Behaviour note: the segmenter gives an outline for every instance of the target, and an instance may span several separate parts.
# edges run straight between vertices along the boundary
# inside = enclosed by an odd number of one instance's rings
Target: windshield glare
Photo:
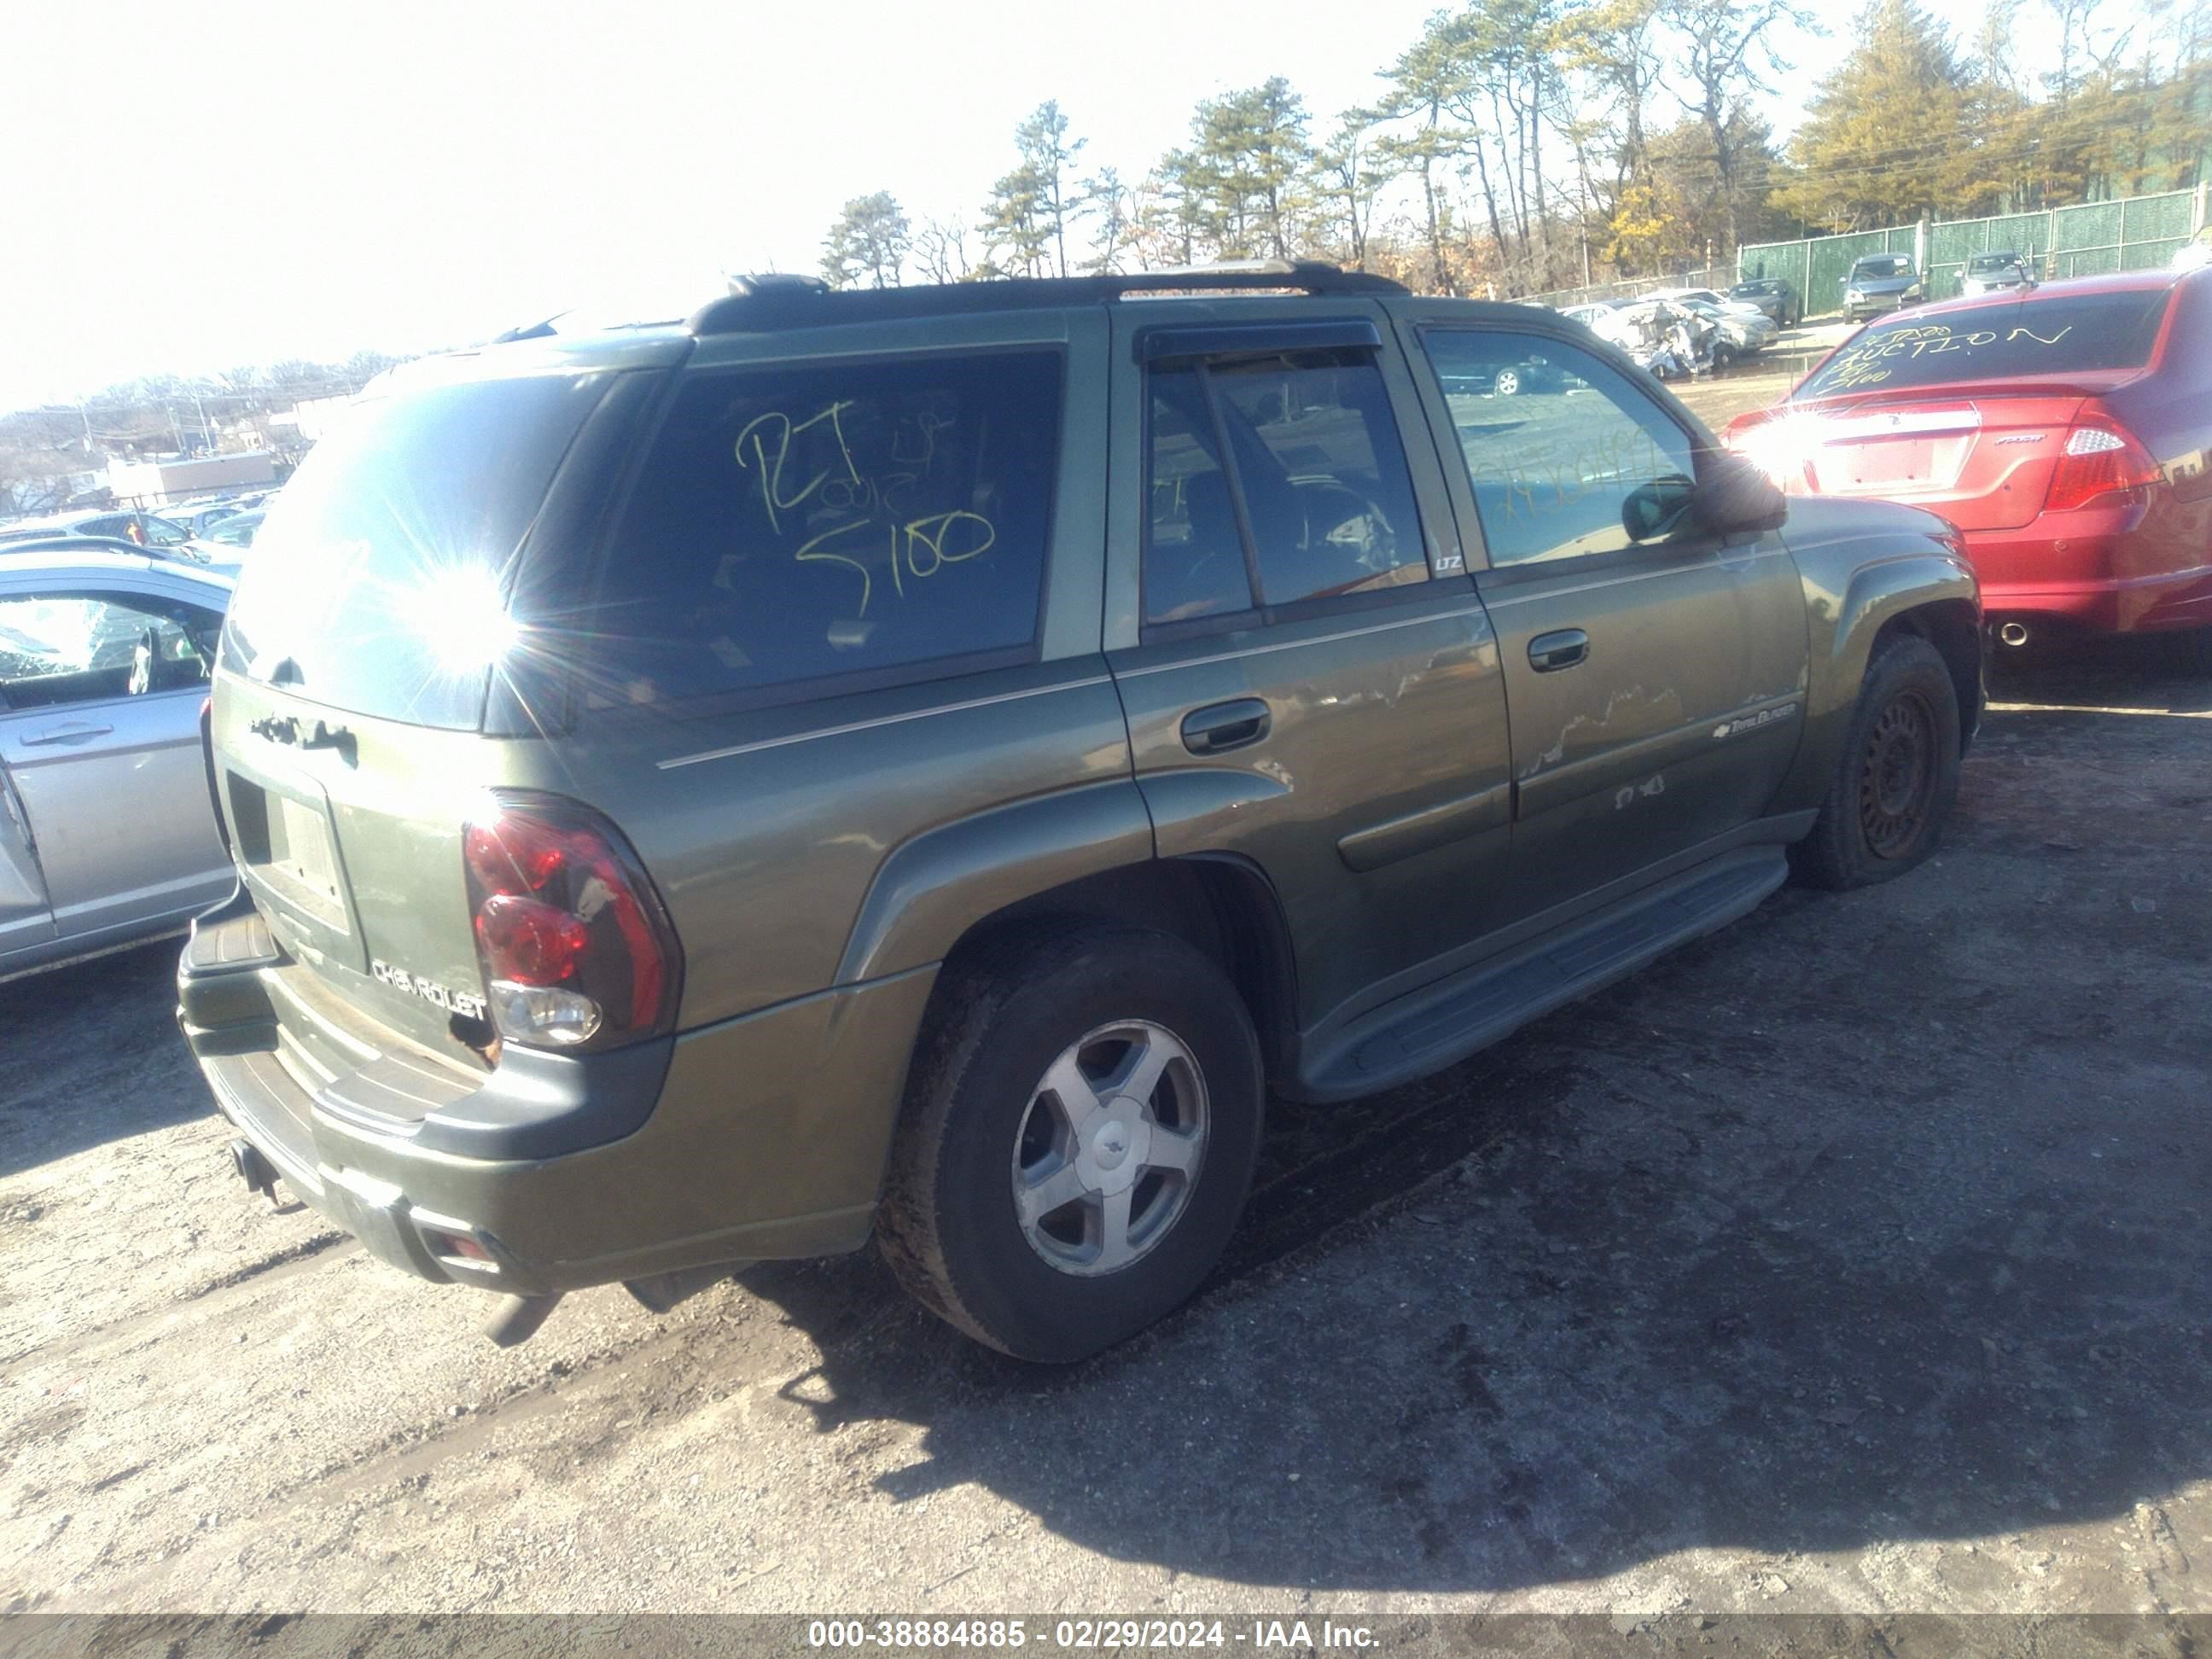
[[[1891,277],[1910,274],[1911,261],[1904,256],[1877,256],[1861,259],[1854,266],[1852,273],[1853,277]]]

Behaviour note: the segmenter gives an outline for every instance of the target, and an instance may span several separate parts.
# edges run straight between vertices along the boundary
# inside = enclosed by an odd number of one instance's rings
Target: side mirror
[[[1699,476],[1689,507],[1690,521],[1699,532],[1719,535],[1778,529],[1787,521],[1787,498],[1765,471],[1740,453],[1723,449],[1702,453],[1698,463]]]
[[[1649,542],[1670,533],[1687,515],[1698,491],[1695,480],[1679,475],[1668,475],[1638,486],[1623,501],[1622,525],[1632,543]]]

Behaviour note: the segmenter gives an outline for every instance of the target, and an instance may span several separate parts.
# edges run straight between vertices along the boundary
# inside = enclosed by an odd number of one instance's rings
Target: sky
[[[724,270],[815,269],[823,231],[848,198],[887,188],[915,219],[957,215],[971,224],[990,183],[1013,165],[1012,128],[1042,100],[1056,96],[1089,143],[1082,165],[1115,164],[1132,179],[1184,136],[1198,100],[1281,73],[1305,96],[1319,135],[1336,112],[1376,95],[1376,72],[1413,39],[1437,0],[1132,0],[1079,10],[1026,0],[578,4],[332,0],[17,7],[0,58],[0,410],[64,400],[141,374],[198,374],[295,357],[334,362],[367,347],[405,354],[465,343],[575,305],[608,304],[627,315],[681,315],[720,290]],[[1833,36],[1781,42],[1799,66],[1764,103],[1785,132],[1848,31],[1857,6],[1819,0]]]

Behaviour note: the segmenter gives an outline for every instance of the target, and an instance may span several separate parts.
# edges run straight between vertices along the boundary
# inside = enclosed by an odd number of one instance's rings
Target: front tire
[[[975,1340],[1022,1359],[1064,1364],[1088,1358],[1152,1323],[1190,1297],[1218,1259],[1244,1205],[1259,1148],[1265,1091],[1257,1038],[1239,994],[1207,957],[1173,936],[1127,927],[1075,925],[1024,934],[947,966],[915,1060],[877,1231],[884,1256],[909,1292]]]
[[[1961,731],[1956,692],[1943,658],[1932,644],[1915,635],[1899,634],[1883,642],[1869,665],[1830,786],[1811,834],[1791,848],[1791,861],[1800,877],[1816,886],[1842,891],[1888,880],[1918,866],[1936,852],[1955,800],[1960,778]]]
[[[1518,395],[1523,389],[1523,382],[1521,371],[1516,368],[1505,367],[1498,370],[1494,377],[1492,388],[1495,395],[1500,397],[1511,397]]]

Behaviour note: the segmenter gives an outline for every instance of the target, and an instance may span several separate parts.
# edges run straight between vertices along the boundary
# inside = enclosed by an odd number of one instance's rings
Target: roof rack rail
[[[783,272],[730,278],[731,295],[707,303],[684,325],[696,336],[876,319],[1062,307],[1103,302],[1130,295],[1294,289],[1316,295],[1403,295],[1409,291],[1398,282],[1370,273],[1348,270],[1316,260],[1252,260],[1095,276],[1024,278],[860,290],[832,290],[818,279]]]

